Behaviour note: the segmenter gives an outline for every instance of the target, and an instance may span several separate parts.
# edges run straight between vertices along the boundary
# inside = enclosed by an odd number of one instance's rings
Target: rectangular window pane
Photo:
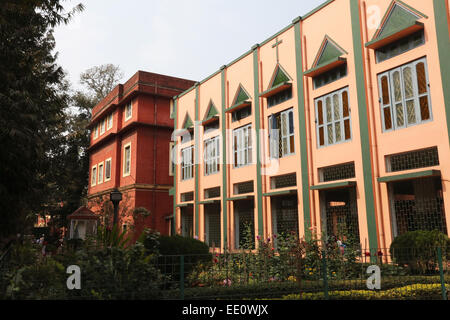
[[[392,129],[392,125],[391,112],[390,107],[387,107],[383,109],[384,111],[384,118],[385,130],[389,130]]]
[[[323,109],[322,100],[321,100],[319,101],[318,102],[318,123],[319,125],[323,125]]]
[[[429,120],[430,118],[430,113],[428,101],[428,96],[424,96],[420,98],[420,105],[421,117],[422,121]]]

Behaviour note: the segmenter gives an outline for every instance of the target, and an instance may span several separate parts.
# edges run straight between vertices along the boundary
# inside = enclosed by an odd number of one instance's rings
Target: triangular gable
[[[194,126],[192,121],[189,115],[190,114],[186,114],[185,118],[183,122],[182,128],[184,129],[188,129],[193,127]]]
[[[282,67],[280,64],[277,64],[277,65],[272,76],[270,84],[268,89],[270,90],[271,89],[281,84],[282,83],[289,81],[293,80],[292,79]]]
[[[410,26],[423,17],[427,17],[415,9],[408,6],[402,2],[397,0],[391,1],[391,3],[384,17],[381,22],[379,27],[372,40],[380,39],[384,37],[394,33],[402,30]]]
[[[219,113],[216,108],[214,104],[211,99],[206,114],[204,118],[204,120],[208,120],[218,115]]]
[[[312,68],[314,68],[318,66],[326,64],[331,61],[347,53],[344,49],[343,49],[335,42],[330,38],[327,36],[325,36],[324,40],[323,40],[315,59]]]
[[[239,84],[239,86],[236,92],[235,97],[233,101],[232,105],[237,105],[241,103],[250,99],[250,96],[241,84]]]

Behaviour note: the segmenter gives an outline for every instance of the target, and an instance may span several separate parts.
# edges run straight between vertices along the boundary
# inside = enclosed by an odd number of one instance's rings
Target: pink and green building
[[[294,19],[291,24],[268,39],[257,44],[233,61],[223,66],[210,76],[173,99],[172,118],[180,134],[175,139],[174,202],[174,232],[198,238],[215,248],[238,250],[246,229],[251,228],[253,235],[266,238],[285,232],[295,232],[304,237],[315,231],[320,236],[343,240],[353,237],[364,248],[388,248],[395,237],[406,232],[420,229],[439,230],[447,234],[450,229],[450,37],[449,0],[443,0],[329,0],[309,13]]]

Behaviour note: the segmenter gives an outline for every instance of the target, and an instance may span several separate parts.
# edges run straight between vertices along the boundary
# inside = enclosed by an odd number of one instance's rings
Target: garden
[[[178,236],[161,236],[156,232],[147,229],[135,243],[131,243],[124,232],[99,228],[96,236],[85,240],[70,240],[58,245],[48,243],[46,253],[42,254],[42,245],[22,239],[0,253],[0,299],[96,300],[219,299],[242,299],[317,300],[331,299],[354,300],[386,300],[445,299],[450,285],[449,261],[450,251],[450,239],[444,234],[434,231],[415,231],[397,237],[389,249],[368,250],[362,249],[349,237],[343,243],[332,239],[319,239],[311,234],[308,240],[299,239],[293,234],[283,234],[264,239],[256,237],[256,250],[252,234],[248,232],[239,252],[212,253],[206,244],[195,239]],[[69,275],[66,270],[71,265],[79,266],[81,271],[81,289],[69,290],[66,283]],[[379,266],[381,283],[379,289],[369,290],[367,284],[369,277],[368,266]]]

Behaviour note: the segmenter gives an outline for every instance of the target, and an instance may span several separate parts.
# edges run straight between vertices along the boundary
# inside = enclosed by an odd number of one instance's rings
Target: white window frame
[[[93,165],[95,166],[92,166],[91,171],[91,185],[92,187],[97,185],[97,165]],[[94,171],[95,169],[95,173]]]
[[[111,168],[112,162],[112,158],[109,158],[105,160],[105,164],[104,168],[105,172],[104,177],[104,182],[107,182],[111,180],[112,172],[112,166]],[[109,178],[108,179],[106,174],[107,172],[107,164],[109,161],[109,166],[110,170],[109,174]]]
[[[426,58],[422,58],[382,73],[378,75],[379,94],[382,128],[383,132],[388,132],[418,125],[433,121],[432,104],[431,100],[429,76],[427,60]],[[417,71],[416,66],[421,63],[424,63],[427,93],[419,94],[417,78]],[[405,98],[404,71],[408,67],[412,69],[413,92],[413,96],[408,99]],[[428,105],[430,118],[426,120],[421,120],[420,99],[421,98],[426,96],[428,99]],[[406,101],[414,101],[415,105],[415,112],[416,122],[408,124],[407,107]],[[393,77],[396,72],[399,72],[401,89],[401,100],[396,101],[394,83]],[[382,81],[383,77],[387,77],[389,94],[389,103],[385,105],[383,102],[383,94]],[[402,103],[403,117],[403,125],[397,125],[397,110],[396,105]],[[391,117],[392,127],[391,129],[386,129],[384,109],[389,108]]]
[[[106,120],[105,118],[101,120],[100,127],[100,135],[103,135],[105,133],[106,129]]]
[[[102,184],[104,179],[104,162],[101,162],[98,164],[97,175],[98,173],[97,184]]]
[[[113,113],[112,113],[108,115],[107,120],[107,130],[110,130],[113,126]]]
[[[293,112],[293,108],[291,108],[278,113],[273,114],[268,117],[269,125],[269,133],[270,157],[275,159],[290,156],[295,154],[295,140],[296,142],[295,133],[295,121]],[[272,128],[273,121],[273,117],[280,115],[281,121],[280,121],[282,127],[283,125],[283,116],[285,119],[285,123],[284,121],[285,128]],[[279,155],[279,136],[281,133],[282,150],[287,150],[287,153]],[[292,132],[291,134],[290,130],[290,126],[289,115],[292,114],[293,123]],[[293,137],[293,146],[290,145],[291,137]],[[293,152],[289,151],[293,148]]]
[[[233,168],[239,168],[247,166],[253,164],[252,153],[253,148],[252,143],[252,123],[247,125],[233,130]],[[237,143],[235,142],[237,138]],[[236,157],[237,159],[237,164],[236,161]]]
[[[219,135],[210,139],[204,140],[204,172],[205,176],[216,174],[220,171],[218,167],[220,163],[220,156]]]
[[[125,115],[125,121],[127,121],[132,118],[132,101],[130,101],[130,102],[126,104],[124,111]],[[129,116],[128,114],[129,112]]]
[[[346,87],[345,88],[337,90],[323,96],[315,99],[315,108],[316,116],[315,120],[316,124],[316,128],[317,144],[318,148],[322,148],[330,146],[348,142],[352,140],[353,133],[352,132],[351,111],[349,89],[350,88]],[[343,100],[342,95],[345,91],[347,92],[348,104],[348,116],[344,117],[343,114]],[[338,94],[339,102],[339,112],[340,118],[335,120],[334,103],[333,96]],[[329,97],[331,104],[331,121],[328,121],[326,106],[326,101]],[[347,120],[349,121],[350,131],[350,135],[349,139],[345,140],[345,122]],[[321,126],[319,123],[319,117],[318,106],[320,101],[322,101],[322,107],[323,123]],[[341,140],[336,142],[336,124],[340,123]],[[332,126],[333,138],[333,142],[331,143],[329,142],[328,131],[328,127],[330,124]],[[324,145],[320,146],[320,128],[324,128]]]
[[[97,123],[94,129],[94,139],[97,139],[99,134],[99,127]]]
[[[123,153],[123,177],[130,176],[131,172],[131,142],[130,142],[125,145],[124,144]],[[126,170],[127,166],[126,151],[128,147],[129,149],[129,160],[128,173]]]
[[[188,180],[193,179],[194,174],[193,173],[193,165],[194,161],[193,156],[193,150],[194,146],[190,146],[181,150],[181,180],[184,181]]]

